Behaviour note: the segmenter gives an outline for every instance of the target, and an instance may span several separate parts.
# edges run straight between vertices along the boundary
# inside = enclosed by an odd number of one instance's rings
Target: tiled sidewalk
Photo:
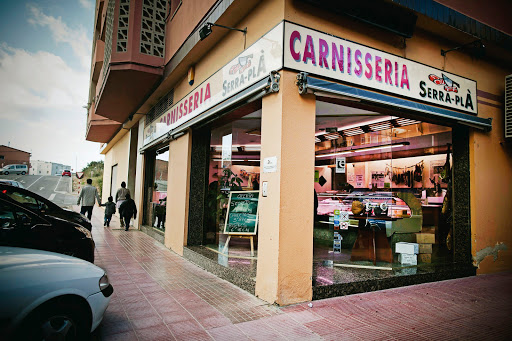
[[[109,229],[102,226],[102,210],[96,207],[93,218],[93,234],[97,245],[96,264],[106,270],[114,287],[114,293],[103,322],[94,337],[103,340],[471,340],[512,340],[512,277],[510,273],[472,277],[315,301],[310,309],[307,303],[281,308],[269,305],[250,294],[188,262],[142,232],[117,230],[118,218],[114,219]]]

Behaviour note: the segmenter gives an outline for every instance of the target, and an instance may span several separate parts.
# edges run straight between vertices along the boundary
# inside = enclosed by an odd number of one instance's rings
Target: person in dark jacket
[[[105,226],[109,227],[110,222],[112,218],[113,214],[115,214],[116,210],[116,205],[113,201],[113,197],[111,196],[110,196],[105,204],[100,205],[103,206],[105,206],[104,223],[104,227]]]
[[[128,231],[130,225],[130,221],[132,217],[132,215],[135,220],[137,214],[137,210],[136,205],[133,199],[132,200],[130,194],[126,194],[126,200],[120,205],[119,210],[120,215],[124,221],[125,231]]]

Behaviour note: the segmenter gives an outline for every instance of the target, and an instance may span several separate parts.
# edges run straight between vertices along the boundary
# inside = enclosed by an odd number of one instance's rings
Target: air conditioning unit
[[[512,74],[507,76],[506,75],[505,82],[505,121],[504,119],[505,137],[507,139],[512,139]]]

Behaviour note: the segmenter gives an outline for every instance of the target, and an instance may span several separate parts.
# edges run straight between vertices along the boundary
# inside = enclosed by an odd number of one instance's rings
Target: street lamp
[[[242,32],[243,32],[245,36],[247,32],[247,27],[242,30],[240,29],[225,26],[208,22],[199,30],[199,36],[201,41],[208,37],[212,32],[211,26],[215,26],[225,28],[230,30],[234,30]]]

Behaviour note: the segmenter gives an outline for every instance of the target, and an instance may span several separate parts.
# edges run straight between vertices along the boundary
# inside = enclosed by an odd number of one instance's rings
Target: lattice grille
[[[174,93],[174,89],[173,89],[169,92],[163,97],[160,100],[153,108],[151,108],[146,117],[146,121],[145,122],[146,126],[152,122],[167,110],[173,105]]]
[[[166,6],[166,0],[144,0],[142,10],[141,39],[140,52],[146,54],[152,55],[164,58],[165,40],[165,28]]]
[[[120,0],[119,3],[118,32],[117,30],[117,52],[127,52],[128,36],[129,24],[129,20],[130,0]]]
[[[505,138],[512,138],[512,75],[508,75],[505,79]]]
[[[104,80],[109,67],[112,49],[112,38],[113,32],[114,20],[115,0],[109,0],[107,6],[106,21],[105,44],[104,57],[104,61],[102,75]]]

